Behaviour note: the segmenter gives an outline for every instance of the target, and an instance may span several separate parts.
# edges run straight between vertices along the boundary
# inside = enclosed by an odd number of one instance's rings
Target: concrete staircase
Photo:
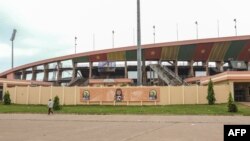
[[[68,86],[84,86],[88,85],[88,79],[82,78],[84,77],[76,77],[75,79],[71,80],[68,84]]]
[[[160,78],[161,79],[168,85],[175,85],[173,86],[180,85],[184,85],[182,84],[186,85],[186,83],[184,83],[180,77],[176,75],[175,74],[174,72],[165,66],[162,66],[158,64],[151,64],[149,65],[151,68]]]

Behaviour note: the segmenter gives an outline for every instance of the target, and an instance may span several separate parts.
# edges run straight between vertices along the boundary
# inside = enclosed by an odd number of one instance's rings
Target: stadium
[[[143,86],[171,86],[194,85],[206,85],[211,78],[217,85],[228,84],[233,92],[236,101],[250,101],[250,41],[250,35],[247,36],[239,36],[215,38],[191,40],[150,44],[142,45],[142,82]],[[4,83],[9,86],[19,85],[42,86],[60,86],[69,87],[76,86],[81,87],[90,86],[95,87],[134,86],[137,82],[137,59],[136,46],[123,47],[73,54],[39,61],[16,67],[10,70],[0,73],[0,87],[3,92]]]

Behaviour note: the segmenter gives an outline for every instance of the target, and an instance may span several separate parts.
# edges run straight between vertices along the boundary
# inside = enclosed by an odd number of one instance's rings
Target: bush
[[[4,100],[3,104],[6,105],[10,105],[11,103],[11,101],[9,91],[5,92],[4,96]]]
[[[237,112],[238,110],[237,105],[235,104],[233,99],[232,96],[231,91],[229,94],[227,108],[228,106],[228,112]]]
[[[55,110],[56,111],[61,109],[60,102],[59,101],[59,97],[57,96],[55,96],[54,101],[53,110]]]
[[[216,99],[215,96],[213,86],[213,81],[212,83],[211,78],[208,84],[208,95],[207,96],[208,104],[211,105],[215,104]]]

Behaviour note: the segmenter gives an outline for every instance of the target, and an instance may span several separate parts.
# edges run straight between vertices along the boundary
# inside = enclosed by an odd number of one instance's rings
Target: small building
[[[211,78],[212,82],[213,80],[214,85],[218,85],[225,84],[229,85],[232,93],[234,97],[235,101],[246,102],[250,102],[250,71],[228,71],[216,75],[205,77],[195,77],[186,79],[185,81],[189,83],[194,83],[202,85],[207,85]]]

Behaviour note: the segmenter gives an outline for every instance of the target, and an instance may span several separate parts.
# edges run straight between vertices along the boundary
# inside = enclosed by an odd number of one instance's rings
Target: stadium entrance
[[[234,83],[234,95],[235,101],[242,102],[250,102],[250,83],[248,82],[243,82],[239,83]]]

